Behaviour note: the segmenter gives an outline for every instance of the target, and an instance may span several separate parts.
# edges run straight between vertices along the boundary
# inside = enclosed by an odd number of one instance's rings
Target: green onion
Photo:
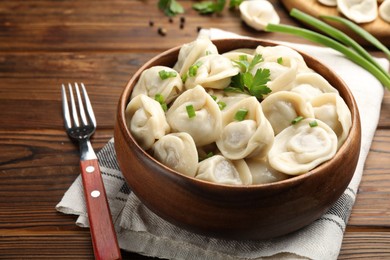
[[[213,95],[210,95],[213,100],[216,101],[217,101],[217,96]]]
[[[158,72],[161,79],[164,80],[172,77],[176,77],[177,73],[174,71],[170,71],[162,70]]]
[[[349,36],[343,32],[331,26],[326,23],[319,20],[314,17],[304,13],[294,8],[291,10],[290,15],[295,18],[312,26],[323,32],[342,43],[347,46],[349,46],[355,50],[359,54],[378,68],[383,74],[387,75],[390,80],[390,75],[384,70],[382,66],[378,64],[375,60],[365,49]]]
[[[337,16],[333,16],[321,15],[320,17],[326,20],[334,21],[339,22],[348,27],[357,34],[377,48],[382,51],[387,55],[388,59],[390,59],[390,50],[371,34],[367,31],[362,28],[358,25],[342,17]]]
[[[279,64],[283,64],[283,58],[281,57],[280,56],[277,60],[278,65]]]
[[[198,63],[193,64],[189,69],[188,75],[191,77],[192,77],[196,76],[198,68],[203,64],[200,62],[196,62]]]
[[[334,49],[344,54],[348,58],[352,61],[364,68],[372,74],[386,87],[390,90],[390,78],[380,70],[377,67],[355,52],[342,44],[334,40],[319,33],[314,32],[309,30],[297,27],[279,24],[268,24],[265,29],[270,32],[278,32],[287,33],[303,37],[314,42],[322,44],[326,46]]]
[[[192,118],[196,116],[196,113],[194,108],[192,104],[188,105],[186,107],[187,114],[189,118]]]
[[[301,116],[297,116],[296,118],[291,121],[291,122],[293,125],[296,124],[304,119],[305,118]]]
[[[243,108],[240,108],[236,113],[234,117],[235,120],[239,121],[243,121],[248,113],[248,110]]]
[[[314,127],[318,126],[318,124],[316,120],[312,120],[314,121],[310,121],[309,124],[310,127]]]
[[[160,103],[161,106],[164,112],[166,112],[168,109],[168,107],[166,103],[165,102],[163,95],[162,95],[158,93],[158,94],[155,95],[155,100]]]
[[[219,107],[220,110],[222,110],[226,107],[226,103],[222,101],[218,101],[217,103]]]

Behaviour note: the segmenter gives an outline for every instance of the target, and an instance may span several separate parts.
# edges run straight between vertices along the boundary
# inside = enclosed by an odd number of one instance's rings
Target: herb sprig
[[[170,17],[175,16],[175,15],[184,13],[184,9],[180,3],[179,3],[175,0],[159,0],[158,5],[159,9],[162,10],[165,14],[166,15]]]
[[[250,63],[248,60],[247,55],[241,55],[238,61],[234,61],[236,65],[240,68],[240,72],[236,75],[232,77],[231,83],[229,87],[223,89],[228,92],[245,93],[254,96],[258,99],[262,99],[264,95],[271,93],[271,89],[267,87],[267,84],[270,79],[270,70],[268,69],[259,68],[254,75],[251,72],[255,66],[259,63],[263,61],[262,54],[256,54]]]
[[[226,2],[226,0],[217,0],[215,1],[203,1],[192,5],[192,8],[197,11],[201,14],[205,14],[220,13],[224,9]]]

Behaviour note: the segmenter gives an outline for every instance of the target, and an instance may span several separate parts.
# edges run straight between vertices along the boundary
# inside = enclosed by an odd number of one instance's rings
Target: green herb
[[[170,16],[175,16],[175,15],[184,13],[184,9],[181,4],[180,4],[175,0],[159,0],[158,5],[159,9],[163,11],[165,14],[166,15],[172,17]]]
[[[314,127],[318,126],[318,124],[316,120],[311,121],[309,123],[310,127]]]
[[[188,105],[186,107],[187,114],[189,118],[192,118],[196,116],[196,113],[194,108],[192,104]]]
[[[238,121],[243,121],[248,113],[248,110],[243,108],[240,108],[235,114],[234,119]]]
[[[210,95],[214,101],[217,101],[217,96],[213,95]]]
[[[230,0],[229,7],[229,9],[233,9],[239,7],[239,5],[244,1],[242,0]]]
[[[192,8],[197,11],[201,14],[206,14],[219,13],[224,9],[226,2],[225,0],[217,0],[215,1],[203,1],[192,5]]]
[[[206,154],[206,156],[202,158],[203,157],[198,157],[198,161],[200,162],[209,158],[215,155],[214,154],[211,150],[210,152]]]
[[[262,99],[264,95],[268,94],[272,91],[266,85],[270,78],[270,70],[261,68],[256,71],[255,75],[252,75],[251,70],[259,63],[263,61],[262,54],[256,54],[250,63],[248,60],[247,55],[240,55],[238,61],[233,62],[239,67],[241,72],[234,76],[232,78],[230,86],[224,89],[224,90],[228,92],[245,93],[254,96],[259,99]]]
[[[287,33],[302,37],[312,41],[326,46],[335,49],[343,54],[352,61],[364,68],[372,74],[386,87],[390,90],[390,77],[388,73],[384,73],[374,65],[353,50],[346,46],[331,38],[315,32],[310,30],[297,27],[280,24],[268,24],[265,29],[270,32],[278,32]]]
[[[382,51],[387,55],[388,59],[390,59],[390,50],[371,34],[358,25],[345,18],[337,16],[331,16],[321,15],[320,17],[326,20],[334,21],[339,22],[348,27],[357,34],[377,48]]]
[[[175,71],[171,71],[161,70],[160,72],[159,70],[159,75],[162,80],[164,80],[172,77],[176,77],[177,73]]]
[[[188,76],[189,75],[186,74],[182,75],[181,79],[183,83],[185,83],[188,77]]]
[[[298,116],[294,119],[293,119],[291,123],[294,125],[295,124],[296,124],[304,119],[304,117],[300,116]]]
[[[283,64],[283,58],[281,57],[280,56],[277,60],[278,65],[279,64]]]
[[[345,45],[350,47],[354,50],[360,55],[379,69],[382,73],[387,74],[387,71],[384,70],[382,66],[378,64],[375,60],[365,49],[349,36],[343,32],[337,29],[314,17],[304,13],[296,9],[292,9],[290,13],[291,16],[297,18],[297,19],[306,23],[321,31]]]
[[[165,102],[163,95],[159,94],[156,94],[155,96],[155,100],[160,103],[161,106],[164,112],[166,112],[168,109],[167,104]]]
[[[219,107],[220,110],[222,110],[226,107],[226,103],[222,101],[218,101],[217,103]]]
[[[192,77],[196,76],[198,69],[202,64],[201,62],[197,62],[191,66],[190,67],[188,72],[188,76]]]

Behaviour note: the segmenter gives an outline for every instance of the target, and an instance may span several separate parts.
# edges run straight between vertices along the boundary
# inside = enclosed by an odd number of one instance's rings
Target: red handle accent
[[[91,234],[95,258],[96,259],[106,260],[117,259],[121,259],[121,255],[110,211],[102,178],[97,159],[80,161],[84,191],[87,207]]]

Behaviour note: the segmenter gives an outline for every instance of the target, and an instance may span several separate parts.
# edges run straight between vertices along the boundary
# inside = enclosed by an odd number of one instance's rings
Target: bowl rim
[[[344,143],[338,149],[335,155],[329,160],[324,162],[313,169],[305,173],[299,175],[295,175],[283,180],[269,183],[244,185],[235,185],[215,183],[188,176],[172,169],[160,162],[146,151],[142,149],[131,133],[126,124],[125,113],[126,107],[130,100],[132,91],[140,76],[144,70],[153,66],[158,61],[174,54],[177,56],[183,44],[174,47],[164,51],[145,62],[132,76],[126,85],[119,99],[117,110],[117,123],[126,135],[126,140],[131,140],[139,152],[150,160],[154,164],[168,172],[174,176],[180,178],[185,181],[197,185],[205,185],[214,189],[228,189],[233,191],[265,189],[277,189],[281,186],[289,185],[293,186],[309,178],[322,172],[333,162],[335,158],[343,154],[347,153],[348,145],[351,141],[351,134],[357,132],[360,141],[361,137],[360,116],[356,101],[349,87],[341,77],[330,68],[316,58],[304,52],[278,42],[264,39],[246,38],[238,41],[244,41],[243,45],[256,44],[266,46],[284,46],[293,49],[303,56],[306,63],[309,60],[316,63],[330,75],[319,74],[329,81],[330,76],[337,81],[343,90],[343,96],[339,88],[331,85],[337,89],[350,110],[352,123],[351,128]],[[221,39],[211,40],[219,50],[219,45],[236,39],[231,38],[227,39]],[[318,73],[318,68],[314,71]],[[348,97],[348,103],[346,99]]]

